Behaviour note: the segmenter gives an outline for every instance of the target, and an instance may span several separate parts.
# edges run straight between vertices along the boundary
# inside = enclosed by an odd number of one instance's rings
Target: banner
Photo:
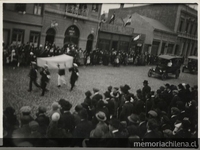
[[[40,67],[44,67],[45,64],[47,64],[49,69],[58,69],[58,65],[60,68],[60,69],[71,68],[73,63],[73,57],[63,54],[64,55],[61,55],[53,57],[43,57],[37,58],[37,65]]]

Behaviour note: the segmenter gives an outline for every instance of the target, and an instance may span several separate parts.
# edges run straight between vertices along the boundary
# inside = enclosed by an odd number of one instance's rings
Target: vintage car
[[[182,70],[183,73],[186,69],[187,70],[191,73],[197,73],[198,69],[198,57],[196,56],[189,56],[188,59],[187,64],[183,65]]]
[[[181,56],[167,55],[160,55],[158,58],[158,62],[156,67],[154,68],[150,68],[150,70],[148,72],[148,77],[151,77],[153,75],[157,75],[161,76],[162,80],[168,79],[167,78],[169,74],[171,74],[175,75],[175,78],[178,78],[179,77],[181,65],[183,61],[183,58]]]

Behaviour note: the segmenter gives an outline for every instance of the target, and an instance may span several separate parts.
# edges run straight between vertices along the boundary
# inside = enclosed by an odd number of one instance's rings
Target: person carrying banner
[[[60,65],[58,63],[58,70],[59,68],[58,73],[58,86],[56,87],[61,87],[61,82],[63,82],[63,84],[66,84],[65,77],[65,69],[60,69]]]
[[[28,76],[30,77],[29,87],[28,92],[31,92],[32,90],[32,83],[34,83],[36,87],[40,88],[40,86],[37,82],[37,75],[36,62],[32,62],[31,64],[31,68]]]
[[[70,81],[71,87],[70,91],[72,91],[75,85],[75,83],[78,79],[79,75],[78,65],[74,63],[73,62],[73,67],[69,69],[69,72],[73,72],[71,74]]]
[[[50,78],[50,73],[48,69],[48,65],[46,64],[45,64],[43,69],[42,67],[42,71],[40,73],[42,77],[41,78],[41,84],[42,92],[41,96],[44,96],[44,94],[46,90],[47,83],[49,82]]]

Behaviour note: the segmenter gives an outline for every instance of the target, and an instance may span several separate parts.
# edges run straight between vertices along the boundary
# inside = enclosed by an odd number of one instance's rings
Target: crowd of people
[[[33,114],[37,117],[33,118],[30,106],[23,106],[20,110],[20,116],[16,117],[14,108],[8,106],[3,113],[3,134],[6,139],[4,144],[12,144],[14,146],[49,146],[54,147],[61,146],[84,147],[132,147],[134,142],[142,140],[145,141],[163,139],[161,140],[167,141],[172,140],[177,138],[182,139],[197,138],[198,116],[198,86],[190,87],[189,84],[182,83],[177,86],[175,85],[165,84],[155,91],[152,90],[147,80],[143,81],[143,88],[138,90],[134,93],[130,92],[131,88],[128,84],[118,87],[109,86],[104,94],[100,94],[100,90],[96,88],[93,88],[93,94],[90,90],[85,92],[85,97],[76,105],[74,110],[72,110],[72,104],[67,100],[61,99],[52,103],[50,112],[45,106],[39,106],[37,114]]]
[[[114,49],[110,51],[97,48],[89,52],[86,49],[85,51],[80,48],[75,44],[65,44],[61,49],[60,47],[53,44],[46,43],[44,47],[41,44],[39,47],[35,47],[34,44],[27,43],[27,44],[12,45],[12,44],[8,47],[4,47],[3,54],[3,64],[6,65],[12,65],[14,70],[16,67],[20,67],[20,65],[30,65],[30,62],[38,60],[37,59],[37,57],[51,57],[63,54],[66,54],[71,56],[74,57],[74,63],[76,63],[79,65],[101,65],[99,64],[107,65],[112,64],[110,65],[116,66],[132,64],[137,65],[148,65],[155,64],[157,61],[158,57],[147,53],[141,53],[138,49],[134,50],[130,49],[131,50],[122,50],[118,51]]]

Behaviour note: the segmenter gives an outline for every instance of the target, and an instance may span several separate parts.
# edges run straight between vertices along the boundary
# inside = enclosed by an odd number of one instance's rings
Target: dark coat
[[[148,86],[144,86],[142,90],[143,96],[143,97],[147,97],[145,96],[151,92],[151,87],[147,85]]]
[[[38,121],[39,127],[40,125],[39,132],[45,134],[50,121],[49,122],[49,117],[47,117],[47,116],[43,114],[39,114],[35,120],[37,123]]]
[[[35,68],[31,68],[30,72],[29,73],[29,77],[32,79],[37,79],[37,70]]]
[[[60,121],[62,125],[63,129],[67,130],[65,131],[68,132],[72,133],[75,127],[75,120],[73,115],[69,112],[64,112],[60,117]]]
[[[71,84],[75,83],[78,79],[78,75],[77,74],[79,71],[77,68],[73,67],[69,69],[69,72],[73,72],[71,74],[70,80],[70,84]]]
[[[119,117],[120,121],[126,121],[128,116],[130,116],[132,114],[133,110],[133,104],[130,102],[125,103],[122,107],[122,110]]]
[[[58,73],[60,76],[65,75],[65,69],[60,69],[59,68]]]
[[[109,111],[110,115],[114,115],[115,111],[115,104],[113,100],[110,99],[106,101],[109,103],[106,105]]]
[[[41,78],[41,83],[48,83],[49,82],[49,78],[46,76],[50,75],[50,72],[47,70],[42,70],[40,73],[42,77]]]
[[[84,120],[80,122],[76,127],[74,131],[73,137],[76,138],[89,138],[90,134],[91,130],[92,132],[93,126],[91,122],[87,120]]]
[[[92,98],[92,102],[91,100],[92,106],[95,106],[96,108],[96,104],[97,104],[99,100],[103,99],[103,96],[102,95],[98,93],[99,94],[95,94]]]
[[[140,138],[143,138],[147,130],[146,124],[146,120],[144,123],[143,121],[140,125],[139,123],[138,130],[138,134]]]

